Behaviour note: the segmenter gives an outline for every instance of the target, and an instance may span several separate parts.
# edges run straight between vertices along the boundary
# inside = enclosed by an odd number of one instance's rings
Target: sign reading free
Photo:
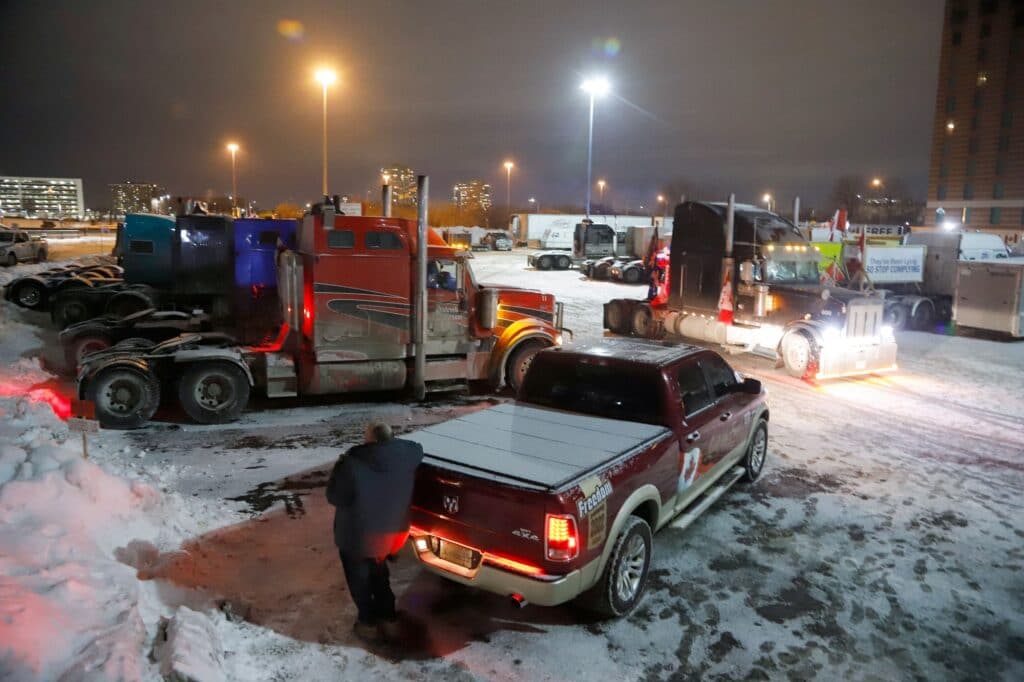
[[[918,283],[923,281],[923,274],[925,258],[925,246],[878,246],[868,244],[866,248],[865,261],[865,268],[873,283]]]

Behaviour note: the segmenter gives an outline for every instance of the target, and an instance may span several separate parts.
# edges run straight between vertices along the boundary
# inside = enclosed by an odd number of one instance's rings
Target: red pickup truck
[[[673,525],[684,528],[741,477],[753,482],[761,473],[767,449],[768,408],[760,381],[742,378],[715,352],[692,346],[610,338],[591,346],[543,351],[535,355],[515,403],[495,406],[404,436],[421,444],[426,455],[418,472],[411,513],[411,535],[416,556],[430,570],[451,580],[511,597],[519,604],[559,605],[583,594],[593,608],[612,617],[627,614],[642,597],[650,561],[653,533],[682,515]]]

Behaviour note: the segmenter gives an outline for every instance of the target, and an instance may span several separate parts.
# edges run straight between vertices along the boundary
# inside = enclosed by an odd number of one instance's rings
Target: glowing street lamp
[[[337,78],[337,74],[333,69],[327,68],[320,68],[315,72],[314,77],[317,82],[321,84],[322,88],[323,114],[322,157],[323,155],[322,170],[322,195],[328,196],[327,144],[327,91],[328,87],[336,82]]]
[[[872,187],[876,188],[880,188],[881,187],[883,183],[881,178],[877,177],[874,177],[871,183]]]
[[[511,214],[510,188],[511,184],[511,172],[515,165],[510,159],[503,164],[506,171],[507,177],[507,197],[506,204],[508,213]]]
[[[763,202],[765,203],[768,211],[771,212],[772,208],[773,197],[769,193],[765,193],[762,198]]]
[[[587,78],[581,85],[581,89],[589,95],[589,119],[588,142],[587,183],[585,214],[590,216],[592,184],[592,158],[593,136],[594,108],[595,98],[609,94],[611,87],[609,81],[603,76]]]
[[[665,196],[661,194],[657,194],[657,202],[662,205],[663,211],[663,218],[667,216],[667,202]]]
[[[538,213],[541,211],[539,202],[533,197],[529,197],[528,202],[533,206],[533,210]]]
[[[603,207],[604,201],[604,192],[606,184],[607,184],[605,180],[602,179],[597,182],[599,188],[599,192],[600,202]]]
[[[388,185],[390,180],[390,174],[385,172],[381,174],[382,179],[384,185]]]
[[[230,152],[231,156],[232,176],[232,190],[231,194],[232,198],[232,208],[234,211],[237,194],[236,155],[240,148],[238,144],[234,142],[231,142],[226,145],[226,149]]]

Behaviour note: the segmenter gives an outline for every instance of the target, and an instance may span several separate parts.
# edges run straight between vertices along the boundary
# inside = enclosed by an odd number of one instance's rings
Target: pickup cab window
[[[713,398],[703,371],[700,364],[696,362],[689,362],[681,367],[678,372],[677,378],[684,409],[684,415],[688,417],[710,406],[713,402]]]
[[[720,358],[716,356],[708,356],[701,359],[700,363],[704,368],[707,374],[708,380],[712,387],[716,396],[721,397],[733,392],[735,387],[739,382],[735,372]]]
[[[13,234],[6,232],[0,232],[0,242],[8,243],[13,241]]]
[[[661,402],[661,376],[649,368],[638,368],[625,376],[621,367],[614,368],[604,365],[574,362],[556,362],[549,358],[536,357],[528,373],[519,400],[536,405],[602,417],[660,425],[662,415]]]

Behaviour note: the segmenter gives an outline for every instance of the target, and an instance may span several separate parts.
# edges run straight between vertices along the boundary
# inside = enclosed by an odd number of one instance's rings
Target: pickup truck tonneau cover
[[[589,416],[519,404],[504,404],[482,410],[403,436],[422,445],[427,463],[489,478],[496,477],[553,490],[577,479],[600,466],[627,455],[670,433],[666,427]]]

